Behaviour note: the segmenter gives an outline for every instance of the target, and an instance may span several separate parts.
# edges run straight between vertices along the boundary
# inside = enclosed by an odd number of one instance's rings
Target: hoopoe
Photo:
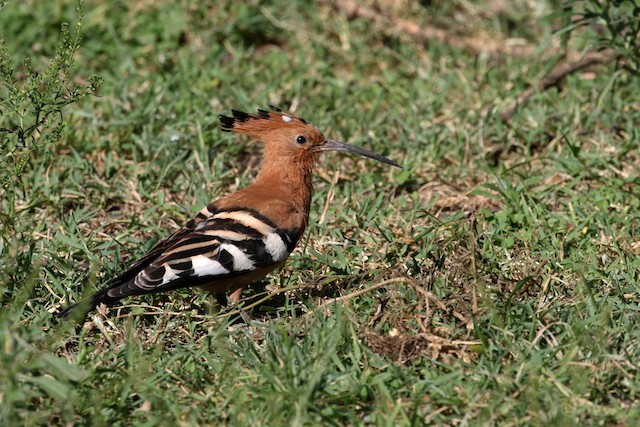
[[[302,236],[308,224],[312,192],[312,168],[323,151],[339,151],[362,155],[398,167],[397,163],[383,156],[362,148],[327,138],[310,123],[276,107],[270,106],[271,112],[259,109],[256,115],[232,109],[232,118],[221,114],[220,119],[223,131],[245,134],[264,142],[263,163],[255,181],[249,186],[209,204],[183,227],[158,244],[121,274],[108,282],[105,288],[92,295],[87,301],[72,305],[58,313],[57,317],[68,317],[80,304],[87,312],[102,304],[111,305],[125,297],[162,292],[188,287],[199,287],[214,293],[221,304],[227,305],[226,292],[232,302],[237,302],[246,286],[265,277],[270,272],[282,266]]]

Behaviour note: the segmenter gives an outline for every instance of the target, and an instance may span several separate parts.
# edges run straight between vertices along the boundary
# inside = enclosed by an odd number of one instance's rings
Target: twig
[[[431,292],[424,289],[415,279],[409,283],[413,286],[414,290],[423,295],[425,302],[425,310],[424,321],[420,325],[421,328],[426,334],[427,330],[427,326],[429,323],[431,315],[430,304],[431,301],[437,305],[439,309],[446,312],[447,308],[445,304],[437,298],[437,296]]]
[[[94,315],[92,320],[97,327],[102,333],[111,346],[113,346],[114,342],[106,328],[101,318],[100,319],[101,314],[98,314]]]
[[[394,283],[406,283],[411,284],[412,280],[408,278],[404,277],[398,277],[396,278],[388,279],[371,286],[364,289],[359,290],[343,296],[334,298],[319,305],[320,307],[324,306],[338,302],[348,300],[367,293],[385,286]]]
[[[406,277],[398,277],[394,278],[388,279],[368,287],[351,293],[340,297],[338,297],[325,301],[317,306],[314,310],[307,312],[302,318],[306,318],[315,313],[319,309],[321,309],[335,303],[348,300],[367,293],[372,291],[394,283],[402,283],[413,284],[413,279]]]
[[[269,300],[279,294],[299,290],[316,288],[317,284],[306,284],[304,285],[294,285],[263,293],[265,296],[258,300],[248,305],[237,308],[223,313],[216,316],[216,319],[221,319],[239,314],[243,311],[249,310]],[[327,280],[323,281],[322,286],[327,285],[338,280],[344,279],[346,277],[341,275],[342,276],[335,276]],[[242,302],[246,299],[241,299],[238,303]]]
[[[335,188],[340,176],[340,172],[338,168],[335,173],[332,180],[331,179],[331,184],[326,199],[325,205],[321,215],[318,221],[320,225],[324,224],[325,218],[329,208],[334,199],[335,193]]]
[[[594,51],[586,53],[580,60],[560,63],[550,72],[546,75],[535,85],[531,86],[522,92],[515,101],[500,114],[500,118],[504,121],[508,121],[522,104],[523,104],[537,92],[541,92],[551,87],[557,86],[563,79],[569,75],[594,65],[609,63],[618,57],[618,53],[611,49],[600,51]]]
[[[474,232],[470,232],[470,241],[471,245],[470,256],[472,271],[473,275],[472,292],[472,313],[475,314],[478,312],[478,302],[477,298],[478,282],[478,270],[476,260],[476,237]]]

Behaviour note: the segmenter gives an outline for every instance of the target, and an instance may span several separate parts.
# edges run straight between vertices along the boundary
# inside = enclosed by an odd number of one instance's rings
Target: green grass
[[[312,2],[101,2],[88,0],[75,73],[77,83],[94,73],[104,80],[97,95],[65,107],[65,137],[32,156],[18,184],[0,192],[0,425],[455,425],[635,425],[640,423],[640,193],[640,87],[635,79],[609,65],[569,76],[560,87],[534,95],[507,124],[498,118],[501,110],[554,66],[542,53],[555,45],[549,3],[508,2],[499,10],[488,7],[493,2],[379,2],[387,12],[423,25],[438,25],[456,33],[502,40],[518,36],[539,50],[533,58],[474,56],[443,44],[418,42],[402,33],[364,19],[349,19],[328,7]],[[290,107],[331,136],[378,151],[403,164],[402,170],[329,152],[319,164],[310,229],[284,269],[250,291],[246,304],[266,299],[253,309],[254,326],[239,323],[235,312],[222,312],[213,298],[191,290],[129,300],[79,327],[53,319],[51,312],[90,293],[215,198],[250,183],[259,166],[259,146],[220,131],[217,117],[233,108],[252,111],[269,103]],[[74,2],[10,1],[0,12],[0,31],[18,71],[23,57],[30,55],[34,69],[42,69],[54,55],[61,22],[77,22]],[[568,49],[578,53],[588,41],[587,29],[571,38]]]

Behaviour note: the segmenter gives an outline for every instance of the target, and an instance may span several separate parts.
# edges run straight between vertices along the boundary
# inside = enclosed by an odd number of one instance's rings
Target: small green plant
[[[86,96],[95,93],[101,81],[99,77],[93,75],[89,77],[87,85],[79,85],[71,83],[70,73],[74,63],[74,57],[80,46],[83,11],[83,0],[77,2],[78,19],[74,34],[70,33],[68,23],[62,25],[55,56],[41,73],[33,68],[30,57],[26,57],[23,62],[24,68],[19,75],[12,67],[10,54],[5,40],[0,40],[0,187],[5,188],[19,179],[27,165],[30,156],[49,144],[57,142],[61,137],[64,130],[64,122],[62,112],[64,107],[80,100]],[[0,3],[0,9],[6,5],[6,0]]]
[[[595,29],[596,39],[594,43],[598,49],[609,48],[613,49],[625,59],[620,64],[623,69],[636,76],[640,74],[640,1],[636,0],[571,0],[566,3],[565,10],[571,12],[573,24],[568,30],[572,31],[577,28],[588,25]]]

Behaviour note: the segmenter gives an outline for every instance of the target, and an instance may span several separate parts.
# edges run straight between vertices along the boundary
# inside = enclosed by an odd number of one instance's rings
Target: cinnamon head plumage
[[[226,304],[226,293],[234,303],[248,284],[263,279],[269,272],[282,266],[302,236],[308,223],[312,191],[312,170],[322,151],[342,151],[367,157],[398,167],[398,163],[365,149],[327,138],[314,126],[303,119],[270,105],[270,111],[260,109],[254,115],[232,109],[232,116],[220,115],[222,130],[249,135],[264,142],[264,157],[260,171],[252,184],[207,205],[180,229],[159,243],[122,273],[108,282],[105,287],[83,302],[69,306],[56,315],[67,318],[80,307],[85,313],[102,303],[111,305],[125,297],[162,292],[188,287],[201,287],[216,295],[221,303]]]

